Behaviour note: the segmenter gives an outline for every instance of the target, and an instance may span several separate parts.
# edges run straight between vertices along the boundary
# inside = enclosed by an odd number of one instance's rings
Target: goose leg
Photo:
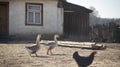
[[[50,49],[50,53],[53,54],[52,51],[52,49]]]
[[[31,53],[28,54],[31,56]]]
[[[49,51],[50,49],[47,50],[47,55],[49,55]]]
[[[35,52],[36,58],[38,56]]]

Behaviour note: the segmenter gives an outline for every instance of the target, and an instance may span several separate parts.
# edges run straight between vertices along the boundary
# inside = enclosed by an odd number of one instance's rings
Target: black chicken
[[[91,65],[94,59],[94,57],[97,52],[95,51],[93,52],[87,57],[80,56],[77,51],[75,53],[74,51],[73,57],[78,65],[80,67],[86,67],[90,65],[90,63]]]

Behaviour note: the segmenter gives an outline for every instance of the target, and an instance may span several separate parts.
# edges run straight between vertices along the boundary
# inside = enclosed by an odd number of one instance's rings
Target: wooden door
[[[74,13],[70,12],[72,13],[64,13],[64,34],[69,35],[75,35],[79,34],[79,30],[80,26],[79,23],[80,25],[79,19],[80,19],[78,14]]]
[[[0,2],[0,35],[7,35],[8,33],[8,3]]]

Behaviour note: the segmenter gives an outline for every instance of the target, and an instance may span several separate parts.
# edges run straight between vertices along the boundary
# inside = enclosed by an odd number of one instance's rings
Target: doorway
[[[9,18],[8,20],[9,14],[9,3],[7,2],[0,2],[0,36],[7,35],[8,35],[9,27]]]

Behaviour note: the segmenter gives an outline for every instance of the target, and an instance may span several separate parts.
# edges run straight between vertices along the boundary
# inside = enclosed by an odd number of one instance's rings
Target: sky
[[[83,6],[87,8],[94,7],[98,12],[101,18],[120,18],[120,0],[67,0],[67,1],[78,5]]]

